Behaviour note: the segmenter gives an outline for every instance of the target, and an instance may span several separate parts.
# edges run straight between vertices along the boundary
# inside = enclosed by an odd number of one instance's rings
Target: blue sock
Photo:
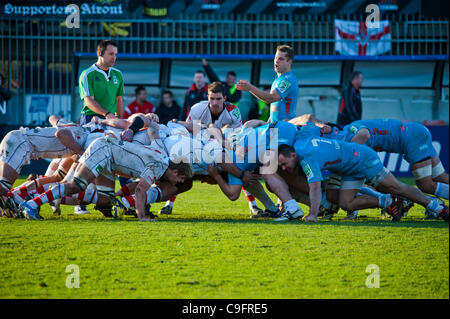
[[[385,194],[379,192],[367,187],[363,187],[360,189],[360,193],[367,195],[369,195],[375,197],[379,197],[385,195]]]

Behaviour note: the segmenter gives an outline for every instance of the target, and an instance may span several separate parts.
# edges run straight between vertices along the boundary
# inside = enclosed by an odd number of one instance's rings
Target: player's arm
[[[216,158],[216,161],[217,165],[221,167],[223,171],[224,171],[242,180],[244,184],[250,184],[258,182],[262,177],[249,171],[243,171],[237,167],[227,155],[224,151]]]
[[[152,186],[143,178],[142,178],[137,185],[135,190],[136,202],[135,206],[138,219],[141,221],[146,221],[150,220],[145,217],[145,209],[146,205],[147,195],[146,196],[147,190]]]
[[[328,124],[321,120],[317,119],[314,115],[310,114],[304,114],[302,115],[297,117],[290,120],[289,119],[289,123],[299,126],[301,126],[305,125],[308,121],[312,122],[317,126],[320,128],[322,133],[329,133],[331,132],[331,128]]]
[[[52,115],[51,115],[48,120],[52,127],[56,127],[58,123],[61,118],[60,116]]]
[[[87,96],[83,98],[83,99],[87,107],[94,112],[98,114],[100,114],[106,117],[107,118],[115,118],[116,116],[104,108],[95,100],[93,96]]]
[[[122,129],[126,129],[129,127],[130,123],[127,119],[109,118],[111,119],[104,119],[100,120],[100,123],[104,125],[110,126],[116,128]]]
[[[316,181],[318,182],[313,182],[309,184],[309,189],[310,207],[309,214],[305,217],[305,221],[317,221],[317,218],[318,214],[322,196],[321,183],[320,181]]]
[[[370,137],[370,133],[368,129],[366,128],[361,128],[357,133],[352,139],[351,142],[352,142],[364,145],[369,139]]]
[[[123,100],[123,96],[116,96],[116,115],[120,118],[122,118],[123,114],[123,104],[124,106]]]
[[[84,149],[77,143],[73,137],[72,133],[67,129],[58,129],[55,134],[55,135],[58,139],[64,146],[68,148],[75,154],[81,155],[84,153]]]
[[[273,90],[269,92],[259,89],[247,81],[245,80],[241,80],[237,83],[236,88],[239,90],[244,91],[248,91],[257,98],[267,103],[268,104],[281,100],[280,96],[276,90]]]
[[[223,193],[231,200],[234,201],[238,199],[241,191],[242,185],[230,185],[227,183],[225,181],[219,173],[217,167],[213,166],[214,165],[209,165],[208,168],[208,173],[218,184]]]
[[[121,138],[126,141],[131,142],[135,133],[136,133],[141,129],[147,127],[150,121],[148,118],[143,115],[139,113],[140,114],[134,114],[128,118],[128,122],[130,123],[128,128],[124,130],[121,134]]]
[[[150,122],[147,129],[147,133],[151,141],[155,140],[160,139],[159,131],[159,127],[157,123],[153,122]]]
[[[245,127],[254,128],[267,124],[265,121],[254,119],[253,119],[245,122],[243,126]]]

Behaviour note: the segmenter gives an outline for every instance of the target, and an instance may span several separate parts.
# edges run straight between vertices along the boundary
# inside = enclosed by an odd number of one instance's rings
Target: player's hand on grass
[[[318,222],[317,216],[311,215],[313,214],[308,214],[304,219],[305,222]]]
[[[236,88],[237,90],[246,91],[251,91],[249,90],[253,87],[252,86],[247,80],[241,80],[236,84]]]
[[[131,129],[128,129],[124,130],[121,134],[121,139],[128,142],[131,142],[133,138],[134,133],[133,132]]]

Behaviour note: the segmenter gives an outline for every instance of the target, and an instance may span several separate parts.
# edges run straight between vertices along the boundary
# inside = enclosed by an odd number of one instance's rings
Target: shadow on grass
[[[283,222],[276,222],[271,219],[261,219],[217,218],[186,218],[175,216],[165,216],[156,218],[155,220],[147,223],[207,223],[230,224],[260,224],[277,225],[281,226],[286,225],[293,225],[314,227],[317,226],[328,226],[333,227],[337,226],[354,227],[396,227],[419,228],[449,228],[449,223],[442,220],[426,220],[419,218],[408,218],[398,222],[393,222],[389,220],[384,220],[374,217],[365,217],[354,220],[346,220],[342,219],[332,220],[321,220],[317,223],[307,223],[302,220],[298,220]],[[147,222],[139,222],[136,218],[119,216],[119,219],[107,218],[64,218],[51,216],[42,221],[31,221],[34,222],[56,221],[73,222],[98,222],[107,223],[130,222],[138,222],[143,224]]]

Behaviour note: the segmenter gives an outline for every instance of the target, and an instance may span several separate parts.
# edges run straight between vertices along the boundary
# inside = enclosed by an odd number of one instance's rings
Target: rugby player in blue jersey
[[[277,77],[272,84],[270,92],[259,89],[247,81],[241,80],[237,83],[236,88],[242,91],[248,91],[254,95],[257,98],[270,105],[270,113],[269,122],[273,122],[292,119],[296,117],[296,110],[298,94],[298,83],[296,78],[291,69],[294,56],[293,49],[287,45],[280,45],[277,48],[274,60],[274,69],[277,75]]]
[[[400,220],[402,214],[396,204],[399,195],[425,207],[428,211],[448,222],[448,207],[439,203],[436,199],[431,199],[416,188],[401,183],[384,167],[375,151],[367,146],[335,140],[327,139],[320,136],[320,129],[309,121],[300,131],[299,137],[293,147],[288,145],[279,146],[278,164],[282,170],[294,172],[297,165],[301,166],[308,180],[310,201],[311,202],[309,215],[305,217],[305,221],[316,221],[322,196],[321,183],[323,179],[322,171],[326,170],[342,176],[342,183],[339,193],[339,206],[345,210],[350,211],[361,209],[383,207],[381,208],[393,207],[387,212],[392,216],[394,221]],[[368,195],[357,195],[364,182],[372,186],[386,195],[375,197]]]
[[[392,119],[376,119],[372,120],[361,120],[353,122],[345,127],[343,131],[346,136],[345,140],[367,145],[377,151],[381,151],[402,154],[407,162],[411,165],[411,171],[416,181],[416,185],[425,193],[432,194],[445,199],[449,200],[449,176],[446,172],[432,143],[432,138],[430,132],[424,125],[413,122],[404,122]]]
[[[252,172],[259,169],[262,176],[266,182],[267,187],[280,198],[285,209],[284,215],[288,219],[294,219],[303,217],[303,212],[296,201],[290,194],[288,186],[281,177],[276,174],[277,167],[275,165],[275,171],[268,172],[264,170],[265,165],[270,163],[265,161],[268,150],[276,150],[280,144],[284,144],[293,145],[298,134],[298,130],[296,126],[285,121],[281,121],[263,125],[256,128],[244,127],[243,132],[233,136],[235,139],[234,147],[238,156],[233,155],[229,156],[244,175],[244,172]],[[208,170],[209,175],[214,178],[219,185],[224,194],[231,200],[235,200],[239,198],[240,190],[243,184],[242,178],[238,178],[230,174],[227,181],[221,176],[216,167],[209,165]],[[225,131],[227,141],[231,141],[233,133],[229,133]],[[276,217],[273,213],[266,216],[269,217]]]

